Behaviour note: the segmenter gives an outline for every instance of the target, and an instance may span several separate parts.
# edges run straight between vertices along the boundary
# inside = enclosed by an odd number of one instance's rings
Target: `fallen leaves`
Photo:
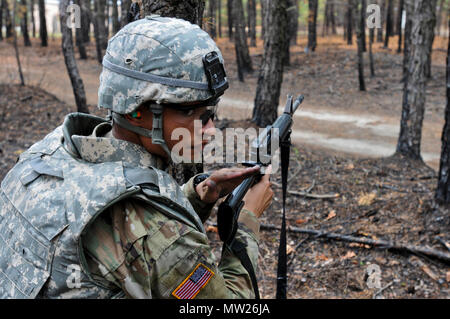
[[[345,255],[341,257],[341,260],[344,260],[356,257],[356,254],[352,251],[348,251]]]
[[[358,205],[363,206],[367,206],[371,205],[374,201],[376,197],[376,194],[374,193],[363,193],[359,196],[358,201]]]
[[[335,217],[336,217],[336,213],[335,210],[331,210],[333,211],[330,211],[328,215],[325,219],[325,220],[329,220]]]

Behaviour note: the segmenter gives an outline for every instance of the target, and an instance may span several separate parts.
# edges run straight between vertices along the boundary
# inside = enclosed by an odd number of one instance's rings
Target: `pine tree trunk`
[[[440,165],[438,179],[438,183],[435,196],[437,202],[441,204],[450,205],[450,33],[449,38],[447,56],[446,81],[446,88],[447,101],[445,113],[445,124],[443,129],[442,138]],[[450,19],[449,21],[449,31],[450,29]]]
[[[244,81],[244,73],[251,72],[253,71],[252,62],[250,57],[249,50],[247,43],[247,39],[245,29],[245,21],[242,0],[233,0],[233,15],[234,27],[235,31],[234,38],[238,75],[239,80],[242,82]]]
[[[297,44],[298,24],[298,19],[299,15],[298,8],[298,0],[288,0],[288,7],[287,11],[288,17],[288,33],[289,35],[290,45],[295,45]]]
[[[142,0],[144,16],[152,14],[157,14],[162,16],[180,18],[202,27],[202,21],[205,4],[205,0],[186,0],[182,1],[176,0]]]
[[[360,91],[365,91],[366,89],[365,85],[364,70],[364,65],[363,52],[364,48],[362,26],[361,20],[363,9],[363,4],[359,4],[359,0],[353,0],[353,10],[355,18],[355,30],[357,41],[357,57],[358,55],[357,63],[359,86]]]
[[[84,43],[90,43],[90,26],[92,21],[91,17],[92,17],[91,5],[90,0],[80,0],[81,6],[81,26],[82,38]]]
[[[347,17],[346,15],[347,21],[347,43],[348,45],[352,45],[353,29],[353,11],[352,0],[348,0],[347,6]]]
[[[43,47],[47,47],[48,45],[48,38],[46,22],[45,11],[45,1],[43,0],[38,0],[39,16],[39,34],[41,41],[41,46]]]
[[[366,41],[366,34],[365,30],[366,24],[366,18],[365,20],[366,14],[366,8],[367,8],[366,4],[366,0],[360,0],[361,2],[361,7],[359,17],[360,15],[360,27],[362,46],[362,50],[363,52],[367,52]]]
[[[265,35],[265,31],[267,23],[268,15],[268,10],[269,0],[260,0],[261,10],[261,38],[263,41],[264,43]]]
[[[218,37],[221,38],[222,36],[222,0],[217,0],[218,4],[217,6],[218,26]]]
[[[119,31],[120,29],[120,23],[118,15],[118,6],[117,1],[119,0],[112,0],[112,29],[113,35]]]
[[[122,28],[128,23],[127,14],[130,8],[131,4],[131,0],[122,0],[121,3],[121,13],[120,24]]]
[[[386,20],[386,28],[385,37],[384,48],[388,48],[389,44],[389,39],[393,34],[393,25],[392,21],[393,11],[393,0],[386,0],[387,5]]]
[[[428,60],[428,44],[433,32],[433,28],[432,24],[433,16],[430,0],[414,0],[411,12],[411,40],[408,55],[406,69],[406,74],[404,86],[402,112],[400,126],[400,131],[396,152],[412,159],[421,160],[420,150],[421,142],[422,125],[423,121],[426,97],[426,79],[425,74],[426,64]]]
[[[30,7],[30,14],[32,26],[32,37],[35,38],[36,38],[36,27],[34,14],[35,0],[31,0],[29,1]]]
[[[85,47],[85,44],[81,28],[77,28],[75,29],[76,43],[80,56],[80,59],[84,59],[83,60],[87,59],[87,55]],[[74,0],[74,3],[79,6],[81,8],[81,4],[80,0]],[[80,9],[80,14],[81,12],[81,10]]]
[[[252,122],[261,127],[264,127],[273,122],[277,117],[277,110],[279,103],[280,91],[283,78],[283,58],[285,45],[289,40],[287,36],[287,0],[279,0],[277,1],[270,1],[266,2],[267,8],[267,24],[271,28],[266,28],[265,32],[264,51],[263,60],[260,69],[257,86],[253,112]]]
[[[9,8],[9,4],[7,0],[2,0],[3,4],[4,11],[3,12],[5,20],[6,34],[6,38],[10,38],[13,37],[13,32],[12,21],[10,12]]]
[[[4,1],[1,1],[0,4],[0,41],[4,40],[3,39],[3,17],[4,5]]]
[[[383,24],[385,24],[385,10],[386,12],[385,4],[385,0],[378,0],[377,2],[380,7],[381,23],[381,28],[378,28],[377,31],[377,41],[378,43],[382,43],[383,41]]]
[[[21,65],[20,58],[17,41],[17,34],[15,28],[15,20],[17,9],[17,1],[14,1],[13,4],[12,24],[13,36],[13,44],[14,46],[16,59],[18,67],[18,71],[22,87],[23,86],[25,86],[25,83]]]
[[[227,15],[228,31],[228,35],[229,39],[232,39],[233,35],[233,0],[226,0],[227,2]],[[263,1],[265,0],[261,0]]]
[[[250,39],[250,46],[252,47],[256,47],[256,0],[248,0],[248,22],[249,28],[248,35]]]
[[[99,27],[99,19],[97,15],[98,13],[98,0],[94,0],[94,10],[89,12],[91,12],[90,19],[93,23],[94,30],[94,34],[96,49],[97,60],[101,65],[103,57],[102,48],[102,41],[100,32]]]
[[[207,28],[208,32],[211,37],[211,38],[215,39],[217,35],[216,20],[216,14],[217,0],[209,0],[208,11],[208,17],[209,21],[207,23]]]
[[[24,41],[24,45],[27,46],[31,46],[31,42],[29,37],[28,26],[28,12],[26,4],[26,0],[21,0],[20,12],[21,24],[21,31]]]
[[[370,36],[369,43],[369,57],[370,69],[371,77],[374,77],[375,75],[374,61],[373,56],[373,52],[372,48],[374,41],[374,32],[375,34],[374,28],[370,28],[369,33],[369,38]]]
[[[405,17],[406,17],[405,25],[404,38],[404,42],[403,69],[403,74],[402,81],[404,82],[406,81],[408,60],[410,53],[411,34],[412,20],[412,1],[414,0],[404,0],[404,8],[406,13]]]
[[[73,42],[72,37],[72,31],[67,27],[66,22],[68,17],[66,11],[69,1],[70,0],[61,0],[59,5],[60,15],[60,24],[62,36],[62,50],[65,62],[69,77],[70,78],[77,107],[77,112],[89,113],[86,102],[86,96],[83,83],[78,70],[74,54]]]
[[[428,60],[426,65],[425,74],[426,78],[429,79],[431,78],[432,55],[432,48],[434,40],[435,35],[436,17],[436,8],[437,0],[428,0],[431,2],[432,14],[432,21],[430,22],[432,27],[432,31],[431,35],[428,39],[427,37],[428,43],[427,41],[428,51]]]
[[[107,30],[105,23],[105,14],[106,0],[95,0],[97,7],[95,14],[96,15],[98,34],[98,40],[103,51],[107,48],[108,35]]]
[[[404,0],[399,0],[398,10],[397,25],[397,32],[399,37],[398,40],[398,46],[397,53],[401,53],[402,51],[402,21],[404,6]]]
[[[336,26],[335,15],[335,11],[334,2],[333,0],[330,4],[329,15],[330,13],[330,21],[332,30],[332,34],[335,35],[337,34]]]
[[[314,52],[316,48],[317,44],[317,20],[318,4],[318,0],[308,0],[308,13],[309,11],[308,18],[308,52],[310,51]]]

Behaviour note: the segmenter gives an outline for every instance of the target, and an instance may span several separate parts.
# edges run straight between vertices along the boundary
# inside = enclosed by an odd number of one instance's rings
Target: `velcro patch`
[[[210,269],[201,263],[199,263],[195,268],[189,275],[171,294],[178,299],[193,299],[200,291],[203,287],[207,284],[214,274]]]

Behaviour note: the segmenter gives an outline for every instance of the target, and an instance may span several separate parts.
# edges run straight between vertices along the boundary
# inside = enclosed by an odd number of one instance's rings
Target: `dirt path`
[[[303,106],[296,114],[297,120],[294,127],[293,140],[298,145],[307,144],[311,147],[362,157],[381,157],[391,155],[395,150],[399,130],[401,99],[400,66],[402,57],[380,49],[375,54],[378,77],[367,79],[368,92],[364,95],[356,90],[354,63],[355,56],[351,47],[343,46],[340,38],[336,37],[327,42],[322,38],[319,42],[319,50],[316,55],[307,55],[302,52],[302,41],[292,49],[291,64],[286,70],[282,88],[282,97],[289,93],[304,93],[306,98]],[[36,42],[32,48],[20,47],[26,84],[38,86],[51,93],[69,105],[75,105],[72,91],[58,43],[54,40],[48,49],[42,49]],[[428,88],[427,107],[423,128],[422,155],[427,164],[437,170],[439,164],[442,126],[443,128],[444,88],[440,88],[443,76],[442,66],[444,55],[438,47],[443,45],[439,39],[435,42],[433,78]],[[226,39],[220,39],[218,43],[222,50],[227,64],[227,70],[231,83],[230,88],[222,99],[219,116],[234,119],[243,119],[251,116],[258,72],[247,76],[245,84],[236,81],[234,61],[234,49]],[[84,82],[88,103],[91,109],[96,109],[98,83],[101,67],[95,59],[93,43],[88,47],[89,59],[84,61],[78,60],[78,66]],[[13,48],[10,44],[2,42],[0,46],[0,83],[9,83],[18,81]],[[261,43],[259,47],[250,49],[256,67],[261,59]],[[284,103],[283,97],[279,103]]]

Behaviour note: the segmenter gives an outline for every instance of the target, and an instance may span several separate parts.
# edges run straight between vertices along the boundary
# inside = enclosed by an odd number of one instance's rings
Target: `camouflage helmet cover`
[[[153,101],[159,104],[172,103],[182,103],[198,101],[205,101],[215,96],[208,88],[208,82],[203,63],[203,57],[213,51],[217,52],[220,62],[223,63],[223,58],[217,46],[207,33],[195,25],[184,20],[153,15],[128,24],[109,40],[108,45],[103,61],[103,68],[100,78],[100,84],[98,92],[98,107],[109,109],[117,113],[124,114],[132,112],[141,104],[147,101]],[[128,73],[134,72],[150,76],[156,76],[160,79],[167,80],[183,81],[194,84],[189,87],[158,81],[143,80],[114,70],[112,66]]]

